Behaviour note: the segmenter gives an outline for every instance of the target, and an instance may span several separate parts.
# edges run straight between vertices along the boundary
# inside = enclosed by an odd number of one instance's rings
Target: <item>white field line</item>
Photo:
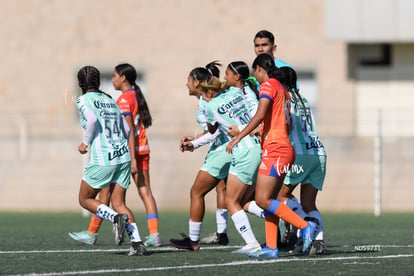
[[[65,250],[39,250],[17,251],[0,251],[0,254],[19,254],[52,253],[85,253],[92,252],[90,253],[97,252],[127,252],[130,248],[118,248],[116,249],[95,249]],[[414,248],[414,245],[369,245],[366,244],[362,245],[327,245],[328,248],[353,248],[356,246],[378,246],[381,248]],[[244,245],[238,246],[202,246],[199,250],[213,250],[234,249],[239,248]],[[162,246],[157,248],[151,247],[148,252],[154,252],[171,251],[175,250],[179,251],[181,250],[170,246]]]
[[[308,261],[314,262],[333,261],[356,260],[359,262],[363,260],[396,259],[397,258],[414,258],[414,254],[400,254],[396,255],[371,256],[363,256],[337,257],[328,257],[306,258],[284,258],[260,260],[252,260],[240,261],[225,263],[204,264],[196,265],[186,265],[162,267],[135,268],[133,269],[113,269],[91,270],[77,271],[59,272],[55,272],[38,274],[34,273],[26,274],[18,274],[24,276],[29,275],[33,276],[38,275],[46,276],[59,275],[87,275],[89,274],[120,273],[141,272],[154,271],[179,270],[188,269],[194,269],[214,267],[226,267],[246,265],[259,265],[277,263],[301,262]]]

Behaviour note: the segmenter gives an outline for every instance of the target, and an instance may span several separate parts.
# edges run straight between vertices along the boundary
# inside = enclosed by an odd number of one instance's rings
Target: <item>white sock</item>
[[[139,232],[138,227],[136,223],[129,223],[127,227],[127,232],[129,237],[132,243],[133,242],[138,242],[142,241]]]
[[[100,204],[98,207],[96,212],[95,215],[99,218],[111,221],[112,222],[114,222],[114,218],[118,213],[106,205],[104,204]]]
[[[255,201],[251,201],[249,204],[248,208],[248,212],[260,218],[264,218],[265,217],[263,209],[259,207]]]
[[[202,225],[202,222],[193,222],[190,218],[189,225],[189,236],[192,241],[198,241],[200,238],[201,229]]]
[[[318,222],[316,226],[314,237],[314,240],[323,240],[323,220],[321,215],[319,211],[315,210],[308,213],[307,216],[308,217],[316,219]]]
[[[304,218],[306,217],[306,213],[303,210],[301,205],[299,201],[296,197],[294,197],[286,201],[285,202],[286,205],[299,216],[303,219]]]
[[[246,214],[243,210],[239,210],[231,216],[232,219],[237,230],[246,243],[250,243],[257,242],[249,222],[248,218]]]
[[[216,208],[216,217],[217,229],[217,233],[225,233],[227,232],[228,216],[228,210],[226,209],[222,209],[218,208],[217,210]]]

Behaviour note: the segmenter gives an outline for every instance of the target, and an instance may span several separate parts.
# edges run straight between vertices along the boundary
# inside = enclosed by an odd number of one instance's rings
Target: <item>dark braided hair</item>
[[[238,74],[245,85],[247,84],[254,93],[255,92],[257,99],[259,95],[259,91],[257,89],[256,83],[255,81],[253,82],[249,79],[250,75],[250,71],[248,66],[245,62],[241,61],[235,61],[230,63],[229,63],[228,67],[234,74]]]
[[[197,67],[190,71],[190,74],[194,80],[197,80],[201,82],[210,80],[212,76],[219,78],[220,72],[219,66],[221,66],[221,65],[218,61],[214,61],[209,63],[204,67]]]
[[[77,75],[79,87],[81,88],[83,94],[87,93],[89,91],[93,90],[101,93],[104,94],[110,98],[112,97],[99,89],[100,85],[100,73],[98,69],[96,67],[92,66],[84,66],[79,70]]]
[[[283,76],[284,80],[284,83],[281,83],[287,87],[288,91],[290,91],[294,99],[293,103],[295,104],[295,111],[298,100],[298,98],[302,105],[304,110],[306,110],[306,107],[297,87],[297,75],[295,71],[295,70],[290,67],[286,66],[279,68],[280,71]]]
[[[136,83],[137,73],[135,69],[132,65],[125,63],[116,66],[115,69],[119,76],[125,76],[126,80],[132,85],[135,92],[139,111],[140,119],[144,128],[149,128],[152,124],[152,117],[149,110],[147,103],[143,94],[140,88]]]

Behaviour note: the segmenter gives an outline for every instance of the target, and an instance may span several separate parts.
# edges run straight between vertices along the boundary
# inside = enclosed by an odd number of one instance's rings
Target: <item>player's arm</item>
[[[226,147],[226,152],[231,153],[234,146],[241,141],[242,137],[243,138],[257,128],[264,119],[267,111],[270,106],[271,102],[270,100],[264,97],[259,100],[259,104],[256,113],[245,128],[244,128],[236,138],[229,142],[227,146]]]
[[[135,156],[135,128],[133,119],[131,113],[123,113],[125,120],[130,130],[130,133],[128,141],[128,146],[130,151],[131,159],[131,173],[133,174],[137,173],[137,166]]]
[[[93,137],[97,123],[97,118],[94,112],[90,110],[86,109],[83,109],[82,112],[83,117],[86,123],[83,137],[82,142],[78,147],[78,151],[82,154],[83,154],[87,153],[87,149],[93,138]]]

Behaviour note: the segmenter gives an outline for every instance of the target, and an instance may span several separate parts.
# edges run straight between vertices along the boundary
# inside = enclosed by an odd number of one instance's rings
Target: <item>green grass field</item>
[[[160,232],[165,245],[158,248],[149,248],[150,255],[141,257],[127,257],[128,243],[121,246],[114,245],[112,230],[112,225],[106,221],[102,225],[97,244],[93,246],[85,245],[72,240],[68,235],[68,231],[85,230],[90,220],[77,213],[0,213],[0,275],[111,275],[115,274],[132,275],[144,273],[148,275],[268,275],[356,275],[414,275],[414,214],[385,214],[380,217],[375,217],[370,214],[324,214],[325,224],[325,238],[328,248],[328,254],[313,257],[293,255],[286,252],[280,252],[280,258],[259,260],[250,259],[243,255],[234,254],[230,252],[243,243],[230,220],[228,230],[230,245],[225,247],[202,246],[201,251],[193,252],[177,250],[169,246],[169,238],[179,238],[179,232],[188,232],[188,212],[164,212],[160,210]],[[215,231],[215,214],[207,212],[203,226],[202,236]],[[264,242],[263,220],[249,216],[254,231],[259,241]],[[148,234],[145,219],[145,213],[135,213],[142,238]],[[380,252],[354,252],[357,245],[380,245]]]

